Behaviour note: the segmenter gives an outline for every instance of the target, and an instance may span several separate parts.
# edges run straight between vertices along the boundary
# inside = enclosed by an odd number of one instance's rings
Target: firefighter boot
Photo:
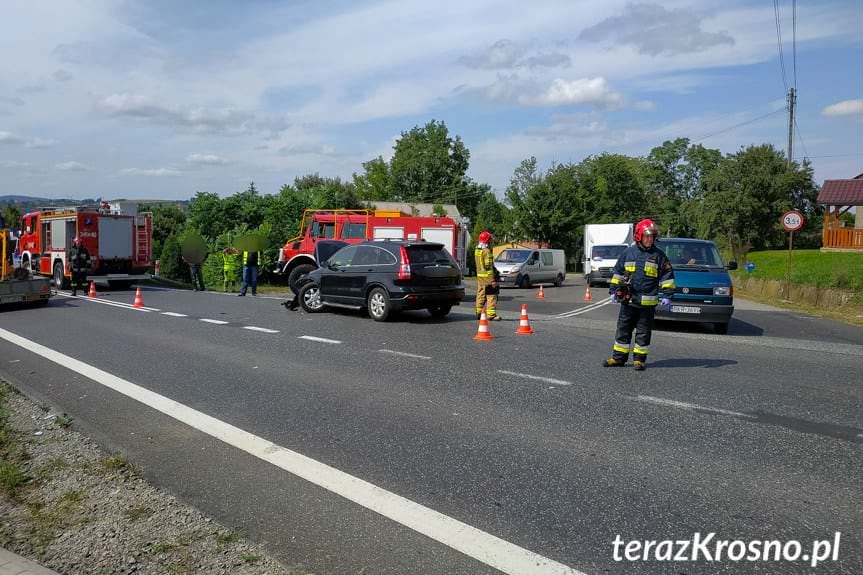
[[[612,358],[608,358],[610,359],[605,360],[602,365],[604,367],[622,367],[626,364],[625,363],[624,361],[620,361]]]
[[[637,371],[643,371],[647,368],[645,362],[639,360],[635,360],[634,363],[634,369]]]
[[[489,316],[488,319],[490,321],[501,321],[502,319],[502,317],[496,314],[495,315]]]

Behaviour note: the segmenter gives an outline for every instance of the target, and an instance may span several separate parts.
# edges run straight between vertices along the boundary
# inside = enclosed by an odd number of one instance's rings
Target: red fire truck
[[[407,215],[397,210],[305,210],[301,223],[299,235],[287,241],[281,249],[277,272],[288,276],[289,285],[294,286],[298,278],[316,268],[313,255],[317,240],[334,238],[351,244],[373,239],[424,240],[443,244],[462,269],[466,269],[467,248],[470,240],[469,231],[464,224],[445,216],[424,217]]]
[[[67,286],[71,278],[68,255],[74,237],[78,236],[91,255],[91,269],[87,279],[105,279],[114,287],[127,287],[135,280],[148,278],[147,271],[151,264],[152,232],[152,215],[148,213],[130,215],[114,212],[104,203],[97,207],[47,208],[25,214],[22,218],[22,230],[17,249],[21,259],[21,266],[30,268],[34,274],[52,277],[57,290]]]

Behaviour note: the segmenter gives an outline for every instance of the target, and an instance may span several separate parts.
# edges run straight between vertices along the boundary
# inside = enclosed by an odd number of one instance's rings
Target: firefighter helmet
[[[656,237],[660,233],[657,227],[651,219],[645,219],[638,222],[635,227],[634,238],[637,242],[641,242],[644,234],[650,235]]]
[[[488,244],[492,239],[492,235],[488,231],[484,231],[479,234],[478,238],[478,242],[484,244]]]
[[[81,243],[80,238],[80,237],[76,235],[72,240],[72,245],[78,245]]]

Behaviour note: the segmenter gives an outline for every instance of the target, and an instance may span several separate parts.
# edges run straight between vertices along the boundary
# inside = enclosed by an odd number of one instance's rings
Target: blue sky
[[[452,132],[461,135],[471,152],[470,176],[503,192],[518,162],[534,154],[542,164],[576,160],[603,151],[642,155],[664,140],[683,135],[730,153],[747,144],[769,142],[785,149],[787,132],[773,2],[496,1],[473,0],[353,2],[299,1],[31,1],[6,4],[0,32],[0,196],[187,198],[199,190],[231,195],[253,180],[263,192],[272,193],[298,175],[315,172],[348,178],[373,156],[389,157],[398,134],[433,118],[445,121]],[[851,177],[863,171],[863,37],[858,33],[863,7],[859,1],[799,2],[797,17],[798,137],[794,157],[811,156],[817,179]],[[787,81],[793,82],[791,2],[780,1]],[[729,128],[775,111],[772,115],[734,129]]]

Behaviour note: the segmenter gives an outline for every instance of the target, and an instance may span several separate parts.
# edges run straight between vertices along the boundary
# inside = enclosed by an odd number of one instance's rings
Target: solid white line
[[[203,318],[198,321],[209,323],[217,325],[225,325],[229,323],[229,322],[221,320],[209,319]]]
[[[558,385],[572,385],[572,382],[539,376],[503,370],[498,370],[498,373],[508,375],[555,384]]]
[[[342,341],[330,339],[304,335],[305,336],[299,336],[298,339],[301,339],[323,343],[336,344],[341,344]]]
[[[185,314],[174,312],[162,312],[161,315],[164,315],[174,317],[189,317]]]
[[[429,356],[426,356],[397,351],[385,349],[379,349],[378,352],[388,354],[404,357],[419,359],[428,360],[433,359]]]
[[[186,289],[170,288],[148,286],[148,290],[159,291],[189,293],[195,293],[194,291]],[[287,294],[281,297],[275,296],[265,296],[263,295],[251,296],[257,299],[262,299],[283,300],[291,296]],[[205,290],[203,293],[220,296],[231,296],[236,297],[237,293],[229,293],[209,290]]]
[[[589,312],[612,303],[611,297],[594,304],[589,305],[583,308],[562,313],[554,317],[558,318],[564,318],[573,317],[585,313]]]
[[[206,434],[362,506],[503,572],[512,575],[586,575],[581,572],[506,541],[330,466],[283,447],[180,403],[59,352],[0,328],[0,337],[139,402]]]
[[[56,292],[56,295],[93,303],[138,311],[147,312],[159,312],[159,309],[146,307],[138,308],[133,307],[131,304],[125,304],[97,298],[93,298],[81,296],[73,296],[73,295],[61,292]]]
[[[279,330],[274,330],[266,328],[259,327],[253,326],[243,326],[243,329],[265,333],[271,333],[269,334],[279,333]]]
[[[638,401],[693,411],[694,410],[703,411],[722,415],[726,415],[751,419],[755,419],[756,416],[739,412],[721,409],[702,406],[694,404],[648,396],[639,396],[632,397]]]

